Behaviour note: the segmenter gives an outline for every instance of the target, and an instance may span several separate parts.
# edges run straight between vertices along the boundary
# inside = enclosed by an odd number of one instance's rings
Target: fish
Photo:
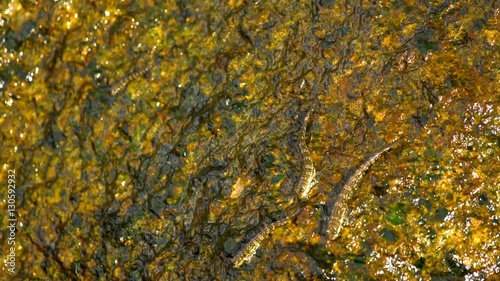
[[[364,162],[355,172],[343,186],[334,204],[330,215],[326,233],[329,241],[333,241],[339,238],[341,231],[348,221],[349,215],[349,210],[348,203],[352,197],[359,183],[363,177],[365,172],[369,169],[371,165],[377,161],[380,157],[400,142],[397,141],[380,151],[376,153]]]
[[[261,244],[267,236],[273,232],[278,227],[286,224],[290,220],[290,215],[284,218],[274,222],[266,227],[261,231],[252,239],[246,244],[242,248],[231,260],[234,268],[239,268],[244,264],[251,261],[251,260],[256,253]]]
[[[304,119],[302,126],[301,135],[299,141],[299,147],[302,158],[303,163],[302,172],[298,185],[299,197],[302,200],[308,200],[310,191],[316,183],[316,170],[313,163],[312,159],[311,154],[306,144],[306,129],[312,110],[312,106],[307,113]]]
[[[306,144],[306,131],[308,122],[313,108],[311,107],[304,118],[299,139],[299,147],[303,163],[303,170],[298,184],[299,198],[306,201],[309,197],[309,192],[316,183],[316,171],[311,156],[311,154]],[[276,229],[276,228],[285,224],[299,213],[303,208],[298,208],[295,212],[267,226],[243,247],[231,260],[234,268],[238,268],[245,263],[250,261],[255,254],[263,240]]]
[[[119,92],[127,86],[127,84],[138,77],[143,75],[150,70],[149,66],[139,71],[126,76],[117,82],[116,82],[111,86],[110,91],[112,96],[116,95]]]

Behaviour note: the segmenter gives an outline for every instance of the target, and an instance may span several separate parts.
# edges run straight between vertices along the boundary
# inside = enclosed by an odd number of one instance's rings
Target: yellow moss
[[[393,49],[396,45],[396,37],[390,36],[385,36],[382,41],[382,46],[386,47],[384,48]]]
[[[183,191],[182,187],[178,186],[176,186],[172,188],[172,193],[174,197],[180,197],[182,195]]]
[[[485,30],[483,31],[487,39],[489,44],[492,45],[496,45],[494,44],[498,42],[496,42],[500,36],[499,35],[497,30]]]
[[[241,193],[244,189],[245,185],[249,183],[249,181],[244,178],[246,177],[242,176],[240,177],[239,177],[234,185],[233,184],[232,191],[230,197],[231,199],[238,198],[241,194]]]

